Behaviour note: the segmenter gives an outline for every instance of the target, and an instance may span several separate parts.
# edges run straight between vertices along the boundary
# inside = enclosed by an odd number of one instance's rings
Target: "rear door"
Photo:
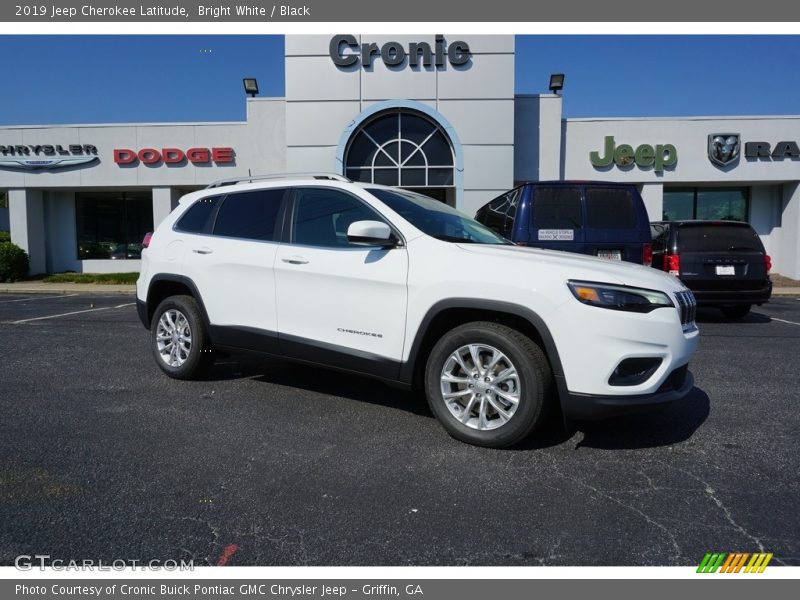
[[[691,289],[700,291],[725,290],[745,290],[762,288],[767,277],[763,244],[754,230],[746,223],[739,224],[731,223],[700,222],[681,224],[677,229],[677,248],[680,258],[680,277]]]
[[[534,186],[531,191],[528,215],[528,229],[520,233],[520,240],[531,246],[557,250],[582,253],[586,252],[583,222],[583,211],[581,199],[581,191],[579,186]]]
[[[651,241],[648,221],[642,200],[633,188],[625,187],[617,187],[587,186],[585,190],[586,208],[586,253],[593,255],[614,260],[622,260],[642,264],[644,244]]]
[[[212,328],[212,336],[216,344],[273,352],[277,344],[274,263],[278,246],[277,235],[282,207],[287,190],[280,187],[227,194],[221,201],[206,230],[206,234],[193,237],[186,252],[184,266],[186,275],[196,283],[202,297]]]

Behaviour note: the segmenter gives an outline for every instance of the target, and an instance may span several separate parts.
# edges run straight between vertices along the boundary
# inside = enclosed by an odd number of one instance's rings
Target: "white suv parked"
[[[227,181],[185,196],[147,242],[137,286],[137,308],[142,321],[149,330],[156,363],[170,377],[185,379],[206,376],[216,351],[255,350],[280,357],[350,371],[425,390],[432,411],[453,437],[482,446],[503,447],[519,442],[541,424],[548,409],[559,405],[565,418],[596,418],[669,402],[687,395],[694,383],[687,366],[698,342],[693,296],[678,279],[650,268],[574,254],[515,246],[472,219],[439,202],[407,190],[356,183],[332,174]]]

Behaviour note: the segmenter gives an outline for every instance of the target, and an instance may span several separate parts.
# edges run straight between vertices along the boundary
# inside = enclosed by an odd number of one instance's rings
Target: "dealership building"
[[[631,182],[639,187],[652,220],[688,218],[748,220],[757,231],[773,261],[773,271],[800,280],[800,115],[772,116],[649,118],[563,118],[561,97],[556,94],[515,95],[515,39],[512,35],[326,36],[285,37],[285,98],[247,97],[246,120],[234,122],[43,125],[0,127],[0,190],[8,193],[8,210],[0,209],[0,228],[10,228],[12,240],[29,251],[32,273],[71,271],[102,272],[138,270],[141,239],[175,207],[181,195],[221,179],[260,174],[312,172],[335,172],[357,180],[417,189],[470,214],[520,181],[569,179]]]

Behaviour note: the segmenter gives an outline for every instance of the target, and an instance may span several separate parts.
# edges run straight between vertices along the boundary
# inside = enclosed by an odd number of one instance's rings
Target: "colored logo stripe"
[[[740,573],[744,567],[744,573],[763,573],[773,556],[773,553],[706,553],[697,569],[697,573],[715,573],[719,570],[720,573]]]

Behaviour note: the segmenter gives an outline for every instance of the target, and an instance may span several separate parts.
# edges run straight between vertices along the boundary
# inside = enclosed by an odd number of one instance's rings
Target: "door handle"
[[[308,264],[308,260],[302,257],[298,256],[294,256],[289,258],[283,258],[282,261],[283,262],[295,265],[299,265]]]
[[[200,247],[202,248],[197,248],[193,249],[193,252],[198,254],[205,255],[213,253],[213,249],[206,247]]]

